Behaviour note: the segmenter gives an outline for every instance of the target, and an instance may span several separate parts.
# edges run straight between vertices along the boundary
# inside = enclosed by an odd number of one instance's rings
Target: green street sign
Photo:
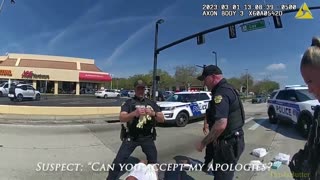
[[[241,26],[242,32],[245,32],[254,30],[261,29],[266,27],[265,25],[265,21],[263,20],[258,20],[260,21],[251,22],[253,23],[244,24]]]

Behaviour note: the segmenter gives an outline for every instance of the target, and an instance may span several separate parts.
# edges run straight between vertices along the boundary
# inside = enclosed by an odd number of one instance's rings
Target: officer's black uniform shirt
[[[121,107],[121,112],[125,112],[130,113],[134,111],[135,111],[138,106],[144,106],[144,107],[148,106],[148,105],[152,107],[153,111],[157,112],[161,112],[161,110],[159,106],[153,101],[147,98],[141,98],[143,99],[137,98],[135,95],[135,97],[126,101]],[[139,122],[139,118],[136,118],[136,117],[131,121],[129,121],[127,125],[128,125],[129,131],[130,136],[135,137],[150,136],[151,134],[151,129],[153,128],[155,121],[154,117],[151,117],[154,119],[150,120],[147,120],[147,123],[143,125],[143,128],[138,128],[136,127]]]
[[[222,118],[228,118],[230,105],[232,103],[236,100],[237,97],[236,96],[232,90],[228,88],[221,88],[220,86],[225,83],[227,83],[228,82],[224,79],[223,79],[214,87],[216,88],[212,89],[212,100],[210,103],[211,108],[214,112],[213,116],[214,118],[214,120],[218,120]]]

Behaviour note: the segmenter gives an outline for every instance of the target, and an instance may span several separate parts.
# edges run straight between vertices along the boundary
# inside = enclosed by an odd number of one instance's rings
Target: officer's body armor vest
[[[308,144],[309,156],[308,158],[309,164],[311,168],[311,174],[312,178],[310,179],[316,179],[320,178],[320,162],[319,164],[320,158],[320,153],[319,155],[320,149],[320,134],[319,136],[320,128],[320,107],[318,104],[315,108],[313,122],[312,121],[311,131],[309,134],[308,140]]]
[[[217,87],[212,90],[212,99],[210,102],[208,114],[208,123],[210,124],[214,124],[215,118],[214,120],[215,115],[214,102],[215,104],[214,99],[215,93],[218,89],[223,88],[229,89],[233,92],[235,97],[235,101],[234,102],[230,102],[229,107],[229,111],[228,120],[226,128],[220,137],[225,138],[226,138],[231,135],[236,131],[240,129],[241,129],[244,124],[244,119],[245,119],[244,115],[244,111],[239,95],[236,90],[223,79],[217,86]]]
[[[136,127],[139,121],[139,118],[135,118],[133,121],[129,121],[127,124],[127,125],[129,136],[135,138],[143,136],[150,136],[152,135],[152,131],[151,131],[154,126],[155,121],[154,118],[150,121],[146,121],[148,122],[145,124],[144,124],[143,128],[138,128]],[[150,105],[150,100],[148,99],[144,99],[144,101],[140,101],[135,97],[130,100],[130,113],[136,110],[136,105],[140,105],[145,106]]]

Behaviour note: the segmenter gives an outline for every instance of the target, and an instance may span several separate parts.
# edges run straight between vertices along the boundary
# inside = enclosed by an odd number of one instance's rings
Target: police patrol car
[[[179,92],[175,93],[166,99],[166,101],[156,103],[160,106],[165,118],[166,122],[168,123],[172,122],[176,124],[177,126],[182,127],[186,126],[187,125],[189,120],[191,119],[195,119],[200,117],[204,117],[207,107],[208,109],[209,102],[211,99],[211,92],[203,91],[188,91],[184,92]]]
[[[308,87],[299,85],[293,85],[291,86],[287,86],[281,90],[277,90],[272,93],[268,102],[268,114],[270,123],[276,123],[280,120],[289,120],[296,124],[297,124],[298,129],[302,135],[302,136],[307,137],[313,117],[314,110],[315,106],[319,104],[318,100],[308,91]]]

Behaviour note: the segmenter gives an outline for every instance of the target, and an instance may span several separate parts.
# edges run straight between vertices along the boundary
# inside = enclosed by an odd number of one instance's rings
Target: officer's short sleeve
[[[160,106],[156,103],[152,101],[152,107],[155,112],[161,112],[161,110]]]
[[[121,112],[126,112],[131,113],[129,112],[130,110],[130,100],[128,100],[124,102],[121,106]]]
[[[230,104],[229,102],[230,100],[229,94],[225,91],[223,92],[219,91],[221,92],[216,92],[212,98],[213,98],[213,104],[215,111],[215,119],[228,118],[229,111],[230,107],[229,108]]]

